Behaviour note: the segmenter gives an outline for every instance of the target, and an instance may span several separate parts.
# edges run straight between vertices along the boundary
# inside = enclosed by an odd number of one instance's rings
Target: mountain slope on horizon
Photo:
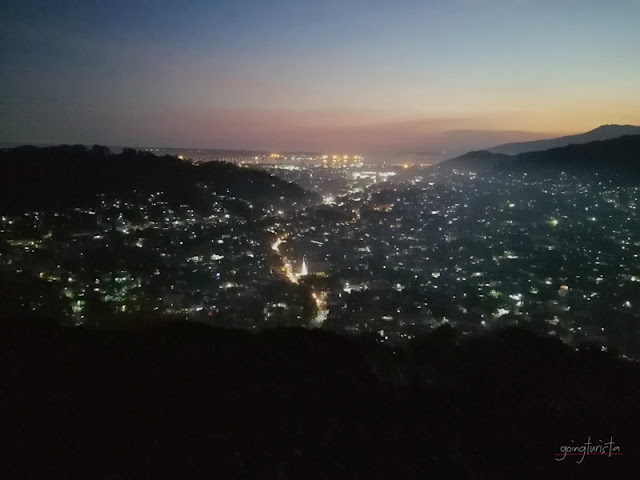
[[[640,135],[629,135],[609,140],[596,141],[584,144],[574,144],[538,152],[529,152],[511,156],[504,154],[485,151],[470,152],[466,154],[446,161],[440,164],[441,168],[452,168],[464,170],[481,171],[496,169],[505,169],[531,172],[540,171],[570,171],[574,173],[597,172],[616,174],[629,174],[636,175],[640,173]]]
[[[502,161],[506,161],[512,159],[509,155],[497,153],[493,153],[486,150],[481,150],[477,151],[472,151],[456,157],[443,161],[436,166],[439,168],[447,168],[469,170],[467,169],[486,170],[495,167]]]
[[[509,155],[516,155],[527,152],[537,152],[562,147],[573,144],[582,144],[597,141],[613,139],[628,135],[640,135],[640,126],[611,124],[609,125],[602,125],[590,131],[584,133],[572,135],[549,139],[543,139],[534,141],[509,143],[489,148],[485,150],[492,153],[497,153]]]

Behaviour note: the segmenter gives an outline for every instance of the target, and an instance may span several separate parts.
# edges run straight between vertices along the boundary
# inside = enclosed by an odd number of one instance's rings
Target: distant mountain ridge
[[[615,175],[628,175],[635,179],[640,173],[640,135],[629,135],[618,138],[581,144],[575,144],[541,151],[527,152],[512,156],[500,153],[494,153],[487,151],[470,152],[461,156],[446,161],[440,164],[439,168],[447,168],[472,171],[503,170],[534,172],[541,171],[549,172],[558,171],[564,171],[576,173],[599,172]]]
[[[525,142],[509,143],[486,149],[487,152],[511,155],[516,155],[527,152],[534,152],[547,150],[567,146],[573,144],[580,144],[617,138],[628,135],[640,135],[640,126],[611,124],[609,125],[602,125],[588,132],[580,134],[565,136],[557,138],[547,139]]]

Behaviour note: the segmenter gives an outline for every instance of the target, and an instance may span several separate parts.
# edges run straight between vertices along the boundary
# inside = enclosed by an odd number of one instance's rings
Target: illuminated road
[[[316,314],[311,322],[311,326],[316,327],[321,327],[324,322],[327,318],[329,312],[326,308],[326,293],[324,292],[317,294],[314,292],[312,296],[316,304],[317,310]]]
[[[288,260],[280,251],[280,245],[286,240],[286,235],[282,235],[273,242],[271,246],[272,250],[277,253],[279,257],[282,264],[282,271],[288,281],[294,284],[299,284],[298,278],[295,273],[291,264]]]
[[[287,235],[281,235],[272,243],[271,248],[279,257],[282,265],[281,270],[287,280],[293,284],[299,284],[298,276],[295,273],[292,265],[280,250],[280,246],[285,242]],[[320,327],[326,319],[328,315],[328,311],[326,308],[326,293],[322,292],[319,293],[313,292],[312,297],[316,305],[317,310],[315,315],[310,324],[313,327]]]

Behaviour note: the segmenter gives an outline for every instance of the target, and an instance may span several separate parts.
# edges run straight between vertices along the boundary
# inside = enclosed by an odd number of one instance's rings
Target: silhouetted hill
[[[640,172],[640,135],[620,137],[616,139],[592,142],[586,144],[574,145],[537,152],[525,153],[515,156],[513,160],[504,160],[498,163],[498,168],[526,171],[564,171],[573,173],[590,172],[601,172],[606,174],[626,176],[637,176]]]
[[[577,145],[570,145],[565,147],[552,149],[541,152],[532,152],[511,156],[483,151],[479,152],[472,152],[444,162],[440,164],[440,168],[453,168],[463,170],[478,171],[494,169],[523,171],[528,172],[558,172],[563,171],[578,174],[582,173],[597,172],[614,176],[618,175],[634,179],[640,172],[640,135],[635,135]]]
[[[451,168],[456,169],[482,171],[496,167],[500,161],[509,159],[508,155],[492,153],[487,151],[472,151],[455,158],[447,160],[437,165],[437,167],[446,169]]]
[[[204,192],[242,199],[257,203],[281,203],[288,204],[305,199],[305,193],[300,187],[280,180],[263,171],[243,168],[227,163],[217,162],[195,165],[172,156],[158,157],[148,152],[139,152],[132,149],[125,149],[119,154],[112,153],[105,147],[95,146],[91,149],[77,145],[38,148],[29,146],[0,150],[0,206],[4,211],[11,210],[23,211],[31,209],[40,210],[63,207],[77,207],[95,205],[99,194],[113,195],[122,201],[147,198],[152,193],[163,192],[165,201],[188,204],[196,207],[208,204]]]
[[[490,152],[511,155],[516,155],[521,153],[542,151],[554,148],[564,147],[573,144],[582,144],[592,142],[617,138],[628,135],[640,135],[640,126],[626,125],[617,125],[602,125],[591,131],[584,133],[556,138],[525,142],[510,143],[486,149]]]
[[[445,328],[415,340],[407,349],[394,351],[370,337],[343,337],[317,330],[279,329],[256,334],[177,323],[146,331],[124,333],[62,328],[24,319],[0,321],[0,444],[2,478],[264,478],[268,479],[359,478],[633,478],[637,464],[635,452],[640,445],[640,410],[640,377],[637,365],[620,361],[610,355],[586,348],[577,352],[553,339],[539,337],[520,329],[505,329],[472,339],[459,337],[454,330]],[[562,445],[582,445],[590,435],[592,442],[612,437],[625,455],[616,457],[587,457],[581,465],[574,456],[558,463],[554,458]]]

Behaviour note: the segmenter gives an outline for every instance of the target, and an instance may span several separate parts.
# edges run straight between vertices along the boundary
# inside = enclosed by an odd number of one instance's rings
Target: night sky
[[[407,150],[457,150],[589,130],[603,123],[640,124],[640,0],[382,0],[250,1],[57,1],[11,0],[0,5],[0,142],[91,144],[368,152]]]

